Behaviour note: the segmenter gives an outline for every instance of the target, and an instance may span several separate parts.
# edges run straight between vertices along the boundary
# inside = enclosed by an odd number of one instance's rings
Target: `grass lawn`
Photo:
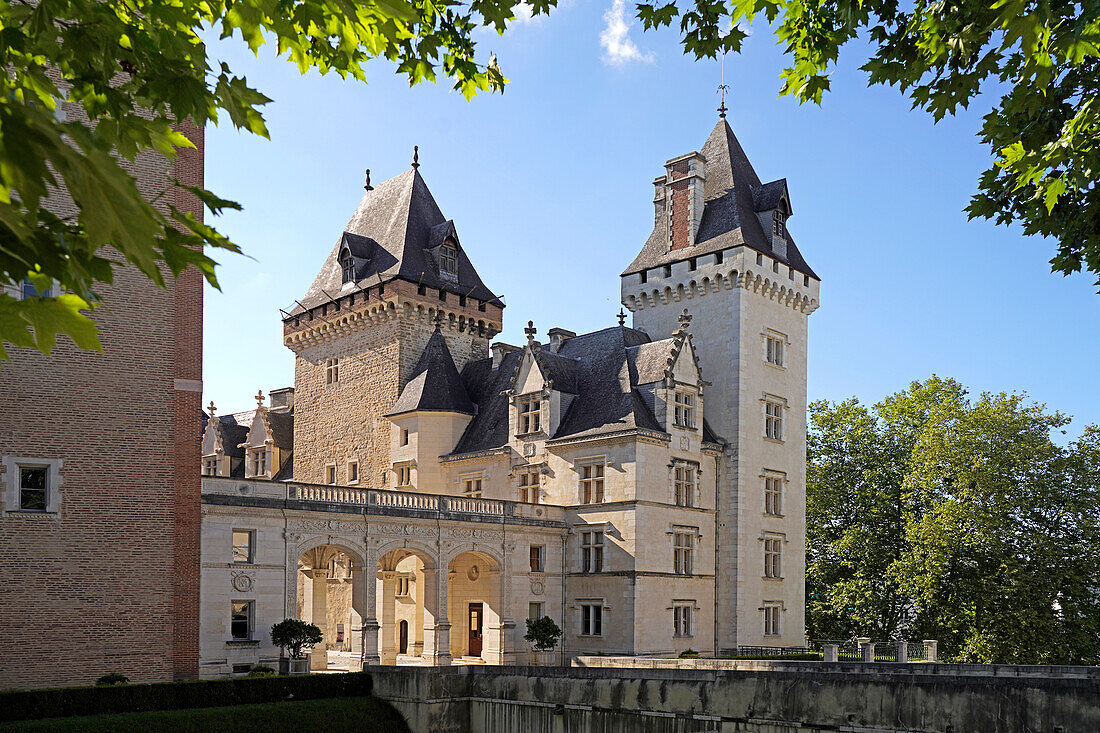
[[[354,731],[358,733],[409,733],[406,723],[397,711],[385,702],[373,697],[346,697],[301,701],[278,702],[238,706],[47,719],[0,724],[0,731],[13,731],[105,733],[213,732],[235,733],[316,730],[328,732]]]

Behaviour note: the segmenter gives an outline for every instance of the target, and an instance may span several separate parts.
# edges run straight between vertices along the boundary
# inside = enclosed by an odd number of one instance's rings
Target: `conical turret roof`
[[[395,404],[388,414],[393,415],[416,411],[455,412],[473,415],[477,413],[477,407],[470,399],[439,327],[437,326],[412,372],[409,380]]]

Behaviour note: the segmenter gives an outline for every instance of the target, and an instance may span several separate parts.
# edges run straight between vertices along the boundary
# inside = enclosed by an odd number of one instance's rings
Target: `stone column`
[[[869,638],[856,638],[860,649],[862,661],[866,663],[873,663],[875,660],[874,649],[874,645]]]
[[[424,614],[424,643],[422,657],[425,664],[435,666],[449,666],[451,661],[448,613],[447,609],[448,597],[448,571],[435,568],[425,568],[423,572],[424,584],[423,594],[424,600],[423,608]]]
[[[823,644],[823,661],[827,663],[834,663],[838,662],[838,655],[839,645],[835,644]]]
[[[313,607],[313,581],[311,572],[296,571],[296,576],[301,584],[303,589],[301,613],[300,620],[309,623],[313,623],[314,616]],[[297,594],[295,594],[295,603],[297,603]]]
[[[908,645],[906,641],[899,640],[895,642],[896,646],[896,661],[900,663],[908,663]]]
[[[938,662],[938,640],[924,640],[925,661],[930,662]]]
[[[310,652],[310,669],[323,671],[328,669],[328,661],[326,644],[334,641],[334,634],[330,635],[327,621],[328,613],[328,568],[314,569],[307,571],[312,580],[312,623],[321,630],[323,641]]]
[[[425,606],[425,585],[423,572],[418,571],[414,573],[415,591],[415,607],[413,624],[410,630],[410,641],[408,653],[412,656],[419,656],[423,654],[424,650]]]
[[[362,619],[362,637],[361,658],[363,666],[380,664],[379,645],[379,625],[377,619],[377,582],[374,569],[376,565],[371,563],[361,568],[359,573],[353,574],[353,604]]]
[[[396,665],[396,647],[395,604],[396,582],[397,573],[393,571],[378,571],[377,576],[381,583],[381,613],[379,618],[381,630],[380,647],[380,663],[384,665]]]

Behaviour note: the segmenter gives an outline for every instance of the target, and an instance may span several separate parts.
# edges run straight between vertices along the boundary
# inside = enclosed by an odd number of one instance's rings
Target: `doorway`
[[[398,626],[398,654],[407,654],[408,648],[409,625],[407,620],[401,620]]]
[[[468,654],[472,657],[480,657],[482,653],[482,634],[483,612],[482,603],[469,603],[468,621],[469,635]]]

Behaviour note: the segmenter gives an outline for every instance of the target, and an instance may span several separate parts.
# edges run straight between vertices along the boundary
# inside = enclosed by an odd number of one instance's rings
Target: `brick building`
[[[202,330],[202,277],[190,269],[161,290],[133,268],[116,269],[114,285],[102,289],[103,305],[95,313],[104,353],[83,352],[63,338],[50,356],[13,347],[10,362],[0,362],[0,607],[0,644],[6,651],[6,664],[0,664],[0,688],[89,684],[105,672],[118,671],[137,681],[160,681],[198,676],[198,576],[200,485],[195,469],[200,453]],[[203,185],[203,131],[187,125],[182,129],[198,148],[184,151],[167,172],[164,159],[149,153],[128,166],[144,195],[155,196],[167,186],[166,172],[186,184]],[[176,206],[203,218],[202,204],[189,194],[176,193]],[[72,213],[74,205],[62,193],[54,203],[58,214]],[[80,115],[79,108],[66,104],[65,114]]]
[[[808,316],[818,307],[819,283],[785,227],[792,210],[785,180],[762,183],[723,118],[699,151],[670,160],[655,184],[654,232],[621,276],[622,301],[634,318],[586,335],[551,327],[544,343],[529,321],[525,345],[489,344],[502,327],[503,305],[480,279],[472,261],[477,243],[462,243],[455,222],[444,217],[415,166],[368,191],[307,291],[284,318],[284,344],[296,354],[293,400],[281,389],[277,404],[210,420],[204,438],[201,674],[211,676],[239,673],[276,657],[265,632],[283,617],[311,618],[326,636],[313,664],[323,669],[328,654],[349,655],[355,663],[526,663],[525,618],[551,616],[564,631],[560,654],[676,654],[689,648],[718,652],[748,645],[792,646],[804,644],[806,338]]]

